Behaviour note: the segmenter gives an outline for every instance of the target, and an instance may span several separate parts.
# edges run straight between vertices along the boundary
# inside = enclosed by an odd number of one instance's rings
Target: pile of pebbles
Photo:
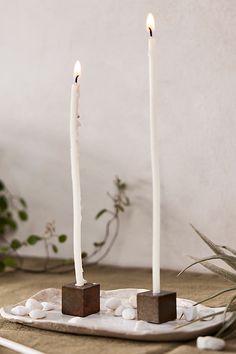
[[[122,300],[116,297],[111,297],[107,299],[102,303],[101,307],[101,311],[104,313],[110,314],[117,317],[121,317],[126,320],[135,320],[137,317],[137,295],[133,295],[128,298],[129,299],[124,299]]]
[[[48,302],[40,302],[35,299],[31,298],[29,298],[25,303],[25,305],[18,305],[11,309],[11,313],[14,315],[19,316],[28,316],[32,318],[33,319],[41,319],[46,317],[47,315],[47,311],[55,310],[56,306],[56,305],[52,303]]]

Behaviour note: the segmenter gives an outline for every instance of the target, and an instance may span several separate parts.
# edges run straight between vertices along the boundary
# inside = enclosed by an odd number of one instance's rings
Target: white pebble
[[[108,308],[113,310],[117,309],[120,305],[121,303],[120,299],[113,297],[108,299],[107,299],[104,305]]]
[[[125,308],[123,305],[121,305],[115,310],[114,315],[117,316],[121,317],[122,315],[122,313]]]
[[[14,315],[19,316],[23,316],[28,315],[28,311],[25,306],[19,306],[21,305],[17,306],[11,309],[11,313]]]
[[[41,303],[43,308],[41,308],[45,311],[55,310],[53,309],[55,309],[55,305],[53,303],[47,302],[43,302]]]
[[[197,340],[197,348],[202,350],[206,349],[207,350],[223,350],[225,347],[225,341],[222,339],[209,336],[205,336],[207,337],[198,337]]]
[[[42,310],[38,309],[34,309],[36,310],[31,310],[33,311],[29,312],[29,316],[33,319],[38,319],[45,318],[46,316],[46,312]]]
[[[122,315],[123,319],[128,320],[134,320],[136,317],[136,313],[135,309],[131,308],[127,308],[123,310]]]
[[[198,317],[198,313],[197,308],[196,306],[192,306],[190,307],[185,307],[183,310],[183,312],[185,320],[189,322],[192,321]]]
[[[134,308],[137,308],[137,295],[134,295],[130,297],[128,301],[129,301],[130,305]]]
[[[43,307],[41,303],[35,299],[30,298],[26,301],[25,306],[27,308],[28,312],[32,312],[30,311],[37,309],[41,310]]]
[[[85,319],[86,318],[74,317],[72,318],[67,322],[70,324],[76,325],[80,325],[82,321],[83,322]]]

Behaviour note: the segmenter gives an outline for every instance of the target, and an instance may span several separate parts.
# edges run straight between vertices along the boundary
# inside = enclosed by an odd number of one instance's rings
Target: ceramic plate
[[[81,335],[89,335],[113,337],[147,341],[180,341],[193,339],[201,335],[207,335],[215,333],[220,327],[223,321],[223,315],[213,316],[224,308],[211,308],[201,305],[197,305],[198,311],[202,316],[212,311],[213,315],[209,321],[199,321],[178,329],[176,327],[187,322],[183,319],[179,319],[162,324],[153,324],[142,321],[132,320],[126,320],[121,317],[115,317],[112,311],[107,309],[104,305],[104,303],[108,297],[118,297],[124,305],[128,305],[128,300],[130,296],[135,295],[141,291],[146,291],[143,289],[120,289],[107,291],[101,290],[101,312],[91,315],[85,318],[75,317],[62,314],[61,309],[61,289],[50,288],[41,291],[31,297],[41,301],[45,301],[55,303],[55,310],[47,311],[47,318],[36,320],[32,319],[28,316],[16,316],[11,313],[11,309],[17,305],[25,305],[25,300],[20,303],[2,308],[0,313],[2,317],[10,321],[37,328]],[[191,306],[195,303],[190,300],[177,298],[177,307],[178,319],[180,317],[183,307]],[[231,316],[229,313],[227,319]]]

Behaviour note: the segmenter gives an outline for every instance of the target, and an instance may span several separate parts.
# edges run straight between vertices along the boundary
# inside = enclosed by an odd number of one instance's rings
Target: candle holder
[[[85,317],[92,314],[96,313],[100,311],[100,284],[94,283],[87,283],[82,286],[77,286],[73,284],[64,285],[62,288],[62,313],[68,315],[81,317]]]
[[[145,291],[137,294],[137,314],[138,320],[141,320],[149,322],[158,324],[174,320],[176,320],[177,313],[176,308],[176,292],[162,291],[156,294],[151,291]]]

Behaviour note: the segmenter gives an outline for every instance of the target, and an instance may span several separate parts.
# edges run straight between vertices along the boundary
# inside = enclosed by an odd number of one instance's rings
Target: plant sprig
[[[12,238],[13,235],[18,229],[20,222],[25,222],[29,219],[26,201],[21,197],[12,194],[0,179],[0,272],[4,271],[7,268],[23,269],[23,259],[19,253],[21,248],[29,246],[34,246],[40,242],[44,242],[45,254],[46,254],[44,266],[44,270],[48,269],[50,258],[50,250],[55,253],[58,253],[58,247],[55,242],[56,238],[59,243],[64,243],[67,239],[67,235],[63,234],[57,234],[56,231],[55,222],[47,222],[43,235],[39,235],[33,234],[27,237],[24,241],[17,238]]]
[[[90,255],[84,252],[82,253],[84,264],[90,263],[94,264],[99,262],[105,258],[108,254],[112,248],[118,236],[120,227],[120,215],[126,211],[126,208],[130,206],[130,200],[127,194],[127,184],[123,181],[117,176],[116,176],[113,182],[115,187],[115,194],[107,193],[112,202],[112,207],[108,209],[109,208],[103,208],[96,214],[95,219],[96,220],[100,219],[101,217],[108,216],[105,228],[105,234],[102,240],[98,240],[93,243],[94,249]],[[111,228],[114,223],[114,230],[111,234]],[[94,262],[89,260],[96,258]]]

